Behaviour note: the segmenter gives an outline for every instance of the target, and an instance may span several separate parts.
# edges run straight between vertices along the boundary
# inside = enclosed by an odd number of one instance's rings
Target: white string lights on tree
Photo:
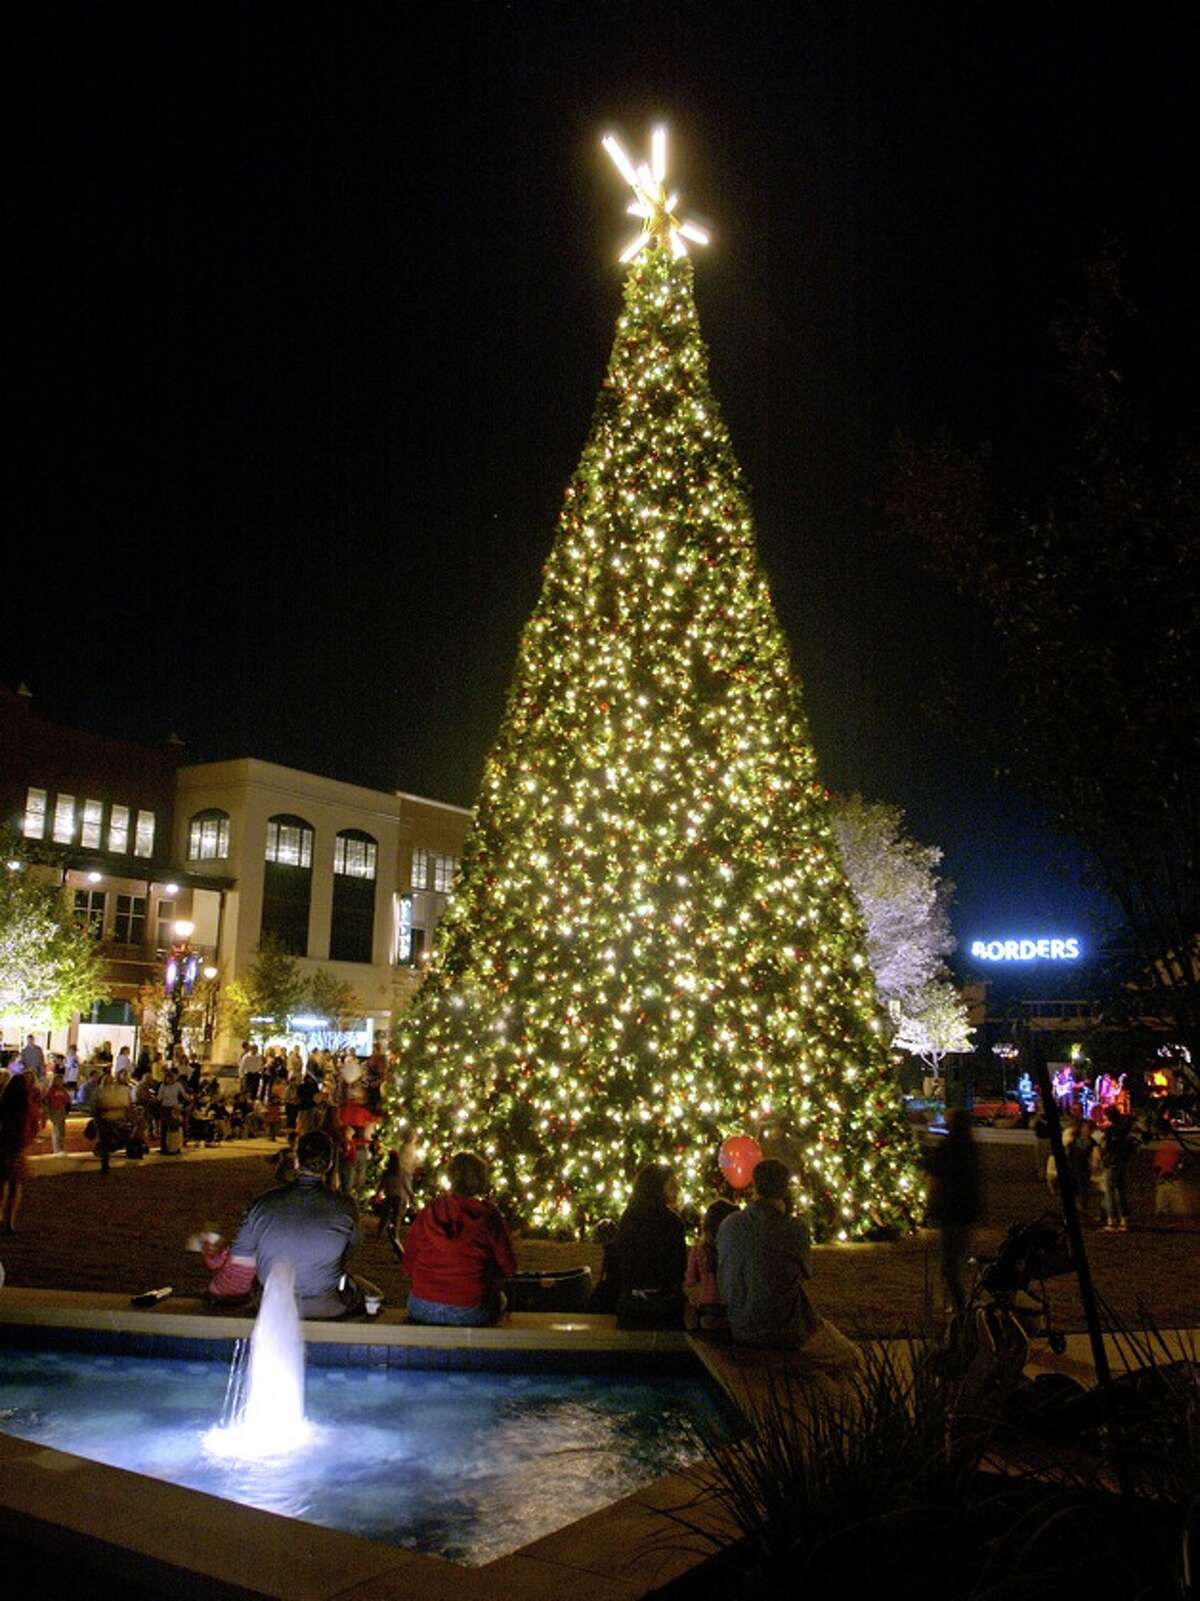
[[[642,230],[624,249],[619,259],[622,264],[630,262],[650,243],[658,243],[669,249],[676,260],[687,254],[686,240],[702,245],[709,244],[709,235],[693,222],[680,220],[675,214],[678,198],[677,194],[666,192],[666,127],[660,126],[652,130],[650,163],[640,163],[636,168],[615,136],[610,134],[601,142],[620,173],[633,189],[635,200],[627,208],[629,214],[642,219]]]

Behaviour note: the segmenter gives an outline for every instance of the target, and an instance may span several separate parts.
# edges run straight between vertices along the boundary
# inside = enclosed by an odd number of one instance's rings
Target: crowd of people
[[[143,1048],[135,1064],[129,1048],[100,1048],[86,1065],[75,1048],[48,1056],[31,1034],[21,1051],[7,1050],[0,1059],[0,1098],[10,1083],[22,1082],[7,1100],[1,1139],[14,1147],[10,1155],[0,1157],[5,1171],[14,1171],[12,1207],[3,1212],[3,1226],[15,1227],[28,1150],[43,1128],[49,1127],[53,1154],[67,1150],[67,1117],[73,1111],[86,1115],[85,1136],[92,1142],[103,1173],[107,1173],[114,1153],[140,1159],[154,1143],[163,1155],[181,1155],[189,1144],[213,1146],[225,1141],[261,1137],[293,1145],[302,1133],[320,1129],[330,1136],[335,1148],[334,1184],[345,1191],[362,1190],[375,1128],[382,1116],[382,1085],[388,1062],[381,1048],[363,1060],[352,1054],[312,1049],[305,1058],[296,1047],[243,1045],[236,1083],[231,1085],[177,1045],[170,1056]],[[392,1174],[392,1189],[402,1198],[405,1185]]]

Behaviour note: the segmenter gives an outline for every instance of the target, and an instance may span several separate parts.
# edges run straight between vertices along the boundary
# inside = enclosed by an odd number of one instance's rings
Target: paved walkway
[[[265,1137],[225,1141],[213,1147],[190,1144],[178,1156],[164,1156],[154,1143],[143,1159],[131,1161],[119,1152],[112,1157],[111,1164],[114,1169],[133,1170],[163,1163],[178,1166],[182,1160],[191,1163],[198,1159],[224,1161],[258,1155],[267,1156],[286,1148],[284,1140],[271,1141]],[[49,1133],[41,1137],[28,1154],[30,1177],[47,1177],[100,1167],[93,1141],[84,1140],[82,1131],[87,1119],[74,1118],[68,1121],[68,1145],[65,1153],[57,1154],[49,1151]]]

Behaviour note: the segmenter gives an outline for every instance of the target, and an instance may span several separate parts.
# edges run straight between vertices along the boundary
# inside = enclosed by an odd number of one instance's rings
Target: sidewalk
[[[269,1156],[285,1148],[287,1141],[259,1138],[226,1141],[214,1147],[188,1145],[179,1156],[163,1156],[155,1144],[141,1160],[130,1161],[122,1152],[115,1153],[111,1160],[113,1170],[132,1170],[162,1163],[178,1166],[182,1162],[194,1163],[197,1159],[224,1161],[258,1155]],[[49,1135],[37,1141],[28,1154],[30,1179],[94,1169],[99,1172],[99,1160],[92,1142],[83,1139],[82,1132],[85,1120],[77,1119],[77,1130],[68,1125],[68,1147],[66,1153],[54,1154],[49,1149]]]

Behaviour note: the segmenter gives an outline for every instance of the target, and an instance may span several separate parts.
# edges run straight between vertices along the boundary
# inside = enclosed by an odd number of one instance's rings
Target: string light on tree
[[[861,926],[833,837],[788,650],[757,554],[746,486],[710,387],[686,241],[703,242],[666,188],[666,132],[655,130],[649,163],[636,168],[611,136],[603,144],[632,188],[643,231],[628,249],[624,303],[590,435],[566,494],[540,597],[521,637],[513,682],[425,981],[400,1032],[401,1065],[388,1093],[392,1141],[414,1128],[434,1167],[457,1146],[473,1146],[490,1159],[499,1201],[531,1226],[575,1233],[622,1210],[638,1167],[655,1159],[675,1166],[685,1205],[710,1199],[719,1146],[732,1134],[782,1138],[801,1175],[801,1196],[824,1233],[843,1238],[911,1217],[916,1190],[913,1150],[883,1034]]]

